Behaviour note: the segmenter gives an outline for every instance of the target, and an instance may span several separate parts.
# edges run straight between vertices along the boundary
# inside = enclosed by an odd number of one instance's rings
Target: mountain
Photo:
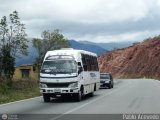
[[[28,52],[29,52],[28,56],[26,56],[22,55],[16,58],[16,65],[19,66],[17,65],[28,64],[32,64],[34,63],[36,58],[38,55],[36,50],[33,46],[32,43],[32,39],[29,39],[28,47],[29,45]],[[78,49],[86,50],[92,52],[97,53],[95,54],[100,55],[108,51],[100,47],[95,45],[85,44],[80,43],[74,40],[69,40],[69,42],[71,46],[71,48]]]
[[[80,43],[78,40],[78,42],[74,40],[69,40],[69,42],[72,48],[76,49],[80,49],[92,52],[96,53],[98,55],[105,54],[103,53],[109,52],[107,50],[103,48],[96,45],[97,44],[92,45],[94,44]]]
[[[151,78],[160,79],[160,36],[158,36],[153,38],[152,38],[145,41],[141,43],[132,45],[132,46],[125,48],[116,50],[102,55],[98,58],[99,62],[100,70],[102,72],[108,72],[112,74],[113,74],[114,77],[121,78],[144,78],[142,77]]]
[[[86,41],[78,41],[81,43],[86,44],[95,45],[110,51],[115,49],[124,48],[132,45],[134,43],[132,42],[117,42],[103,43],[97,43]]]
[[[28,44],[29,48],[28,49],[28,54],[29,52],[28,56],[22,55],[18,56],[16,59],[16,66],[18,66],[24,64],[33,64],[34,63],[36,58],[38,55],[36,50],[33,46],[31,40],[32,39],[29,39],[29,43]]]

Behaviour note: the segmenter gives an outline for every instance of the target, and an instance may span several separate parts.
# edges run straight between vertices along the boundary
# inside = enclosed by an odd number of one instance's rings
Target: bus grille
[[[46,83],[49,89],[50,88],[65,88],[69,86],[69,84],[72,84],[70,83]]]

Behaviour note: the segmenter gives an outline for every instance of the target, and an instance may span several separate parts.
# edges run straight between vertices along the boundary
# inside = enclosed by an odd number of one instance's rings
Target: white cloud
[[[122,42],[122,41],[124,42],[130,40],[134,41],[135,40],[138,38],[139,38],[143,35],[145,35],[149,33],[148,31],[143,31],[145,32],[138,32],[130,33],[126,33],[115,35],[105,35],[101,34],[103,35],[99,34],[89,34],[82,36],[78,35],[74,35],[77,40],[85,40],[89,39],[93,41],[91,42],[100,42],[104,43],[103,42],[107,43],[112,42]],[[71,35],[67,34],[66,35],[66,36],[71,37]]]
[[[14,0],[15,2],[9,4],[9,1],[9,0],[5,0],[8,1],[8,2],[4,3],[9,6],[9,11],[14,10],[18,10],[24,18],[32,19],[39,18],[47,19],[51,19],[54,21],[59,20],[64,21],[85,22],[91,23],[110,22],[121,21],[130,19],[133,20],[137,20],[143,18],[148,12],[150,6],[150,2],[146,2],[150,0],[99,0],[28,0],[24,1],[20,0]],[[4,6],[3,4],[3,10],[5,5]],[[8,9],[8,7],[5,8]]]
[[[9,0],[5,0],[1,1],[0,8],[0,18],[4,15],[9,15],[12,11],[17,10],[19,13],[22,20],[26,25],[27,30],[29,37],[34,37],[40,35],[41,31],[48,29],[53,29],[57,28],[62,30],[62,31],[69,39],[90,40],[98,41],[102,42],[109,41],[121,41],[138,39],[142,38],[146,36],[146,30],[153,34],[158,33],[154,31],[159,31],[160,25],[158,22],[160,19],[160,12],[159,14],[160,6],[160,0],[24,0]],[[150,29],[154,29],[151,31]]]
[[[132,32],[128,32],[120,34],[115,35],[111,35],[97,34],[87,34],[83,36],[75,34],[70,34],[68,33],[64,35],[67,36],[69,38],[73,38],[73,35],[76,40],[81,40],[79,41],[88,40],[88,38],[91,42],[95,42],[99,43],[99,42],[103,43],[118,42],[122,42],[133,41],[131,42],[138,41],[142,41],[147,38],[157,36],[155,35],[159,35],[160,31],[160,30],[156,31],[146,31]]]

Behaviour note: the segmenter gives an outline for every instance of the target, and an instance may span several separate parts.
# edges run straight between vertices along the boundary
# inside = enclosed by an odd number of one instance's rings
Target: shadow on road
[[[68,96],[64,97],[58,96],[60,97],[52,98],[51,99],[50,103],[71,103],[76,102],[73,96]],[[88,95],[85,95],[82,99],[82,101],[87,101],[91,99],[97,98],[97,97],[101,95],[99,94],[94,94],[92,97]],[[123,82],[120,80],[115,80],[114,83],[114,87],[115,87],[119,84]],[[101,88],[98,90],[102,91],[106,91],[114,89],[115,88],[110,89],[107,87],[105,88]]]
[[[73,97],[73,96],[68,97],[70,96],[66,97],[62,97],[52,98],[50,102],[53,103],[69,103],[76,102],[74,98]],[[96,98],[100,95],[97,94],[94,94],[92,97],[88,95],[85,95],[82,99],[82,101],[85,101]]]

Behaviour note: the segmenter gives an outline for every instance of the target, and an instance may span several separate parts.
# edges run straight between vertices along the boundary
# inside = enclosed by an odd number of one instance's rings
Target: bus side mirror
[[[80,74],[83,70],[81,66],[78,66],[78,74]]]

